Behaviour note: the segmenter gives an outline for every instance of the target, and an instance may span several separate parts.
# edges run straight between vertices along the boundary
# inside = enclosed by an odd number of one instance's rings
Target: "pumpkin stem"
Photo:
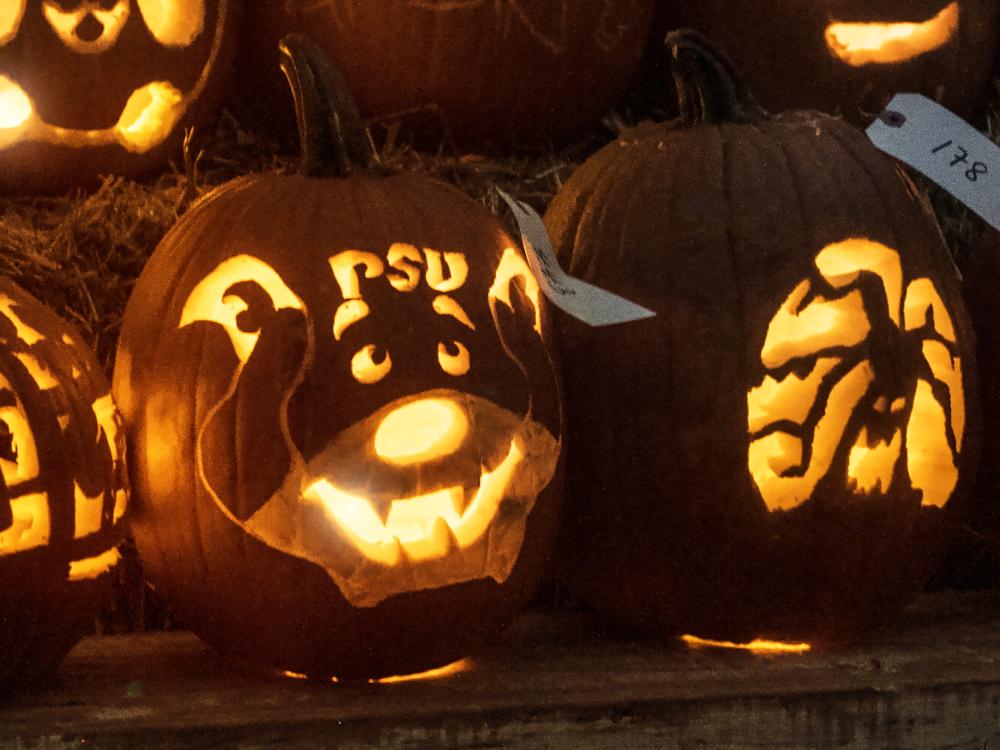
[[[295,105],[301,148],[300,174],[313,177],[345,177],[356,171],[369,171],[377,160],[356,106],[342,75],[321,49],[305,36],[294,34],[285,37],[279,44],[280,65],[291,87]]]
[[[694,30],[682,29],[668,34],[665,42],[671,53],[673,74],[678,94],[678,101],[683,124],[688,127],[703,123],[756,123],[768,118],[768,113],[756,100],[738,69],[728,56],[715,47],[705,36]]]

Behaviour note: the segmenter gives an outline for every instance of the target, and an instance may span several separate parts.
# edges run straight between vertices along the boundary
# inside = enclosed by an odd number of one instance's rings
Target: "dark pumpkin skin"
[[[95,358],[72,327],[8,280],[0,278],[0,300],[11,300],[13,315],[32,332],[25,334],[16,327],[10,313],[0,311],[0,376],[10,387],[0,384],[0,399],[6,407],[16,395],[28,420],[38,457],[38,478],[17,482],[0,476],[0,534],[10,529],[13,521],[11,500],[21,496],[19,489],[46,493],[50,532],[48,542],[16,551],[0,551],[0,693],[6,693],[49,674],[92,622],[97,610],[111,593],[111,567],[87,577],[73,576],[70,564],[108,553],[122,540],[125,470],[113,457],[122,455],[124,439],[113,422],[101,424],[93,405],[108,398],[110,388]],[[100,521],[89,529],[76,529],[74,482],[101,505]],[[56,385],[37,380],[23,359],[27,355],[44,368]],[[10,440],[9,426],[4,422],[4,435]],[[36,332],[45,338],[34,340]]]
[[[501,583],[483,574],[443,586],[425,567],[426,583],[359,605],[344,592],[336,575],[283,543],[249,533],[249,518],[286,479],[292,455],[311,463],[350,428],[400,397],[445,387],[479,397],[540,423],[558,440],[561,433],[559,395],[545,339],[531,329],[530,305],[502,306],[495,325],[485,300],[502,252],[515,246],[494,217],[454,188],[415,174],[381,174],[364,166],[364,147],[353,136],[353,117],[327,117],[313,95],[298,94],[307,122],[340,123],[340,135],[304,133],[306,174],[252,176],[224,186],[193,207],[163,241],[140,278],[126,311],[113,386],[127,416],[136,508],[132,528],[150,580],[188,625],[225,656],[261,667],[325,678],[367,678],[420,671],[453,661],[486,644],[528,602],[546,566],[556,530],[558,472],[535,502],[513,570]],[[453,293],[477,328],[474,333],[430,310],[433,293],[421,286],[406,294],[392,290],[383,276],[359,282],[372,313],[335,340],[330,325],[343,298],[331,272],[330,258],[344,250],[362,249],[381,254],[396,242],[466,253],[468,282]],[[181,328],[182,311],[196,284],[227,258],[248,252],[269,265],[309,310],[273,309],[249,283],[232,287],[251,304],[241,329],[262,331],[238,379],[234,398],[226,401],[237,360],[222,327],[205,321]],[[378,383],[362,384],[351,378],[352,354],[372,341],[391,354],[392,371]],[[436,364],[437,343],[452,339],[463,340],[471,353],[472,368],[461,377],[444,374]],[[316,50],[298,39],[287,60],[304,78],[315,79]],[[295,533],[322,535],[333,557],[355,554],[331,532],[332,521],[314,517],[316,524]],[[210,492],[226,500],[234,517],[227,517]],[[198,472],[199,450],[204,460],[206,482]],[[316,155],[338,141],[341,151]],[[432,465],[421,481],[434,483]]]
[[[848,639],[892,617],[918,589],[938,559],[956,504],[971,476],[977,451],[973,334],[961,301],[959,284],[936,222],[908,179],[858,131],[838,119],[810,111],[766,117],[734,76],[708,60],[719,60],[695,34],[673,35],[687,123],[648,124],[630,131],[591,158],[567,181],[544,217],[562,265],[569,273],[655,310],[659,317],[625,326],[591,329],[557,314],[567,413],[567,495],[575,509],[565,519],[562,570],[576,594],[620,621],[665,637],[684,633],[742,642],[758,637],[828,644]],[[748,391],[762,381],[761,354],[771,317],[810,271],[821,248],[854,237],[868,237],[899,251],[906,279],[931,278],[954,321],[968,407],[964,443],[958,459],[959,484],[945,508],[925,507],[897,463],[890,491],[866,496],[849,491],[845,474],[849,440],[842,441],[831,467],[804,503],[790,510],[769,510],[749,471]],[[877,375],[914,387],[913,369],[871,337],[862,352],[886,368]],[[858,409],[845,429],[857,430]]]
[[[1000,46],[1000,6],[992,0],[960,0],[959,31],[945,46],[904,62],[853,67],[831,55],[824,34],[830,22],[923,22],[936,16],[951,0],[891,0],[885,3],[868,0],[771,0],[763,4],[755,0],[659,0],[655,25],[661,38],[670,29],[693,28],[708,36],[735,60],[764,107],[776,111],[811,109],[842,115],[858,125],[868,125],[896,92],[922,92],[964,117],[972,117],[985,106]],[[669,62],[661,55],[664,67]]]
[[[49,125],[76,131],[113,130],[133,92],[151,82],[166,81],[188,98],[182,116],[164,140],[145,152],[131,151],[118,142],[86,145],[29,138],[0,149],[0,189],[10,193],[57,193],[74,186],[94,186],[103,175],[141,176],[163,166],[169,159],[178,157],[186,128],[201,128],[218,109],[231,68],[235,38],[236,13],[232,0],[205,0],[204,30],[187,46],[168,47],[159,43],[145,25],[138,5],[132,0],[130,14],[115,45],[97,54],[82,54],[67,47],[42,14],[42,0],[27,0],[24,16],[15,36],[0,48],[0,74],[13,80],[33,99],[39,118]]]
[[[994,283],[1000,273],[1000,232],[983,224],[982,235],[959,265],[963,275],[963,292],[977,338],[977,357],[979,365],[983,422],[983,455],[975,486],[971,493],[971,514],[969,525],[976,534],[981,534],[987,539],[996,539],[1000,532],[1000,507],[997,502],[1000,485],[1000,446],[997,442],[1000,430],[1000,342],[998,338],[997,322],[1000,318],[1000,303],[995,292]]]
[[[282,3],[255,3],[249,14],[241,55],[240,94],[269,127],[275,124],[274,112],[287,111],[287,91],[275,75],[274,48],[283,33],[302,32],[318,43],[342,70],[364,116],[372,119],[399,118],[428,145],[438,147],[443,135],[463,145],[504,150],[565,142],[597,121],[623,95],[638,68],[652,19],[653,0],[471,0],[454,4],[441,0],[337,0],[325,3],[294,0]]]

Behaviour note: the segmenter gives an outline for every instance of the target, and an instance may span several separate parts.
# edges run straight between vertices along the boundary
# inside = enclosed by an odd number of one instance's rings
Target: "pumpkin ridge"
[[[732,212],[727,209],[726,222],[726,246],[730,259],[731,276],[736,298],[736,305],[734,316],[738,322],[738,340],[749,341],[746,314],[748,304],[747,295],[741,280],[740,265],[735,240]],[[733,148],[724,130],[720,129],[718,136],[721,142],[721,157],[722,167],[721,182],[724,202],[728,209],[736,205],[732,191],[731,178],[733,173],[731,161]],[[737,361],[741,379],[749,382],[746,357],[740,356]]]

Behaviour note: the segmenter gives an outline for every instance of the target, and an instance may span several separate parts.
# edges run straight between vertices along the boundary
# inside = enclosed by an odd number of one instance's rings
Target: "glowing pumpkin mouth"
[[[314,482],[304,493],[304,499],[321,502],[353,545],[367,558],[389,566],[397,564],[404,556],[413,561],[439,559],[456,549],[466,549],[482,538],[496,516],[511,480],[524,455],[519,439],[514,438],[507,455],[496,469],[484,472],[473,499],[462,511],[466,489],[460,486],[451,487],[418,497],[393,500],[384,523],[368,500],[341,491],[325,479]]]
[[[959,26],[959,2],[952,2],[931,19],[923,22],[873,23],[853,23],[835,22],[828,26],[825,36],[828,47],[840,60],[855,68],[871,64],[887,64],[904,62],[941,48],[955,37]]]
[[[150,83],[138,89],[130,96],[116,125],[112,128],[88,130],[63,128],[45,123],[37,114],[34,103],[22,87],[8,77],[0,75],[0,149],[5,149],[25,141],[34,141],[77,148],[118,145],[133,153],[146,153],[162,143],[173,130],[187,108],[191,97],[184,97],[173,85],[162,81]]]
[[[538,497],[553,478],[560,450],[559,443],[543,425],[471,394],[441,388],[397,400],[338,434],[323,450],[306,461],[296,460],[280,488],[249,517],[239,518],[216,496],[220,509],[250,535],[272,547],[322,567],[354,607],[371,607],[396,594],[489,578],[501,583],[511,575],[523,544],[529,516]],[[412,430],[414,453],[391,433],[407,422]],[[436,430],[425,420],[436,413],[440,421]]]

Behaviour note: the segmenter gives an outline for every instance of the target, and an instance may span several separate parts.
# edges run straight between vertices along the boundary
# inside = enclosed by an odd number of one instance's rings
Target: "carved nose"
[[[94,42],[101,38],[104,32],[105,28],[103,24],[92,13],[88,13],[84,19],[77,27],[75,33],[78,38],[85,42]]]
[[[385,462],[397,465],[408,465],[440,459],[452,454],[461,446],[468,430],[468,421],[464,411],[451,399],[425,398],[401,406],[384,417],[376,431],[374,445],[376,455]]]

